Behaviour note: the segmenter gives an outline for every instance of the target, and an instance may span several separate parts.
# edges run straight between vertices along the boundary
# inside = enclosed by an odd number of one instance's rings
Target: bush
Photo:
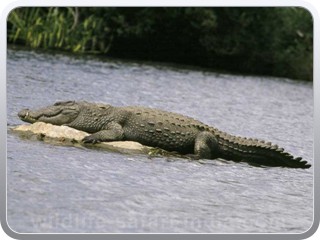
[[[80,53],[97,53],[115,57],[172,62],[207,67],[216,70],[232,71],[242,73],[270,75],[301,79],[312,80],[313,66],[313,24],[311,16],[304,8],[197,8],[184,7],[170,8],[162,7],[160,8],[22,8],[12,11],[8,19],[8,42],[20,44],[35,48],[58,49]]]

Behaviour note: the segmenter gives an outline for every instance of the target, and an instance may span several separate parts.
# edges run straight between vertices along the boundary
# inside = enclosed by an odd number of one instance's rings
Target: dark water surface
[[[175,158],[150,158],[144,155],[129,155],[105,151],[54,145],[32,140],[23,139],[8,131],[7,146],[7,158],[8,200],[7,217],[10,228],[18,232],[167,232],[173,233],[190,232],[212,232],[217,233],[258,232],[298,233],[308,230],[313,221],[313,169],[259,168],[247,164],[222,161],[207,161],[203,164]],[[245,77],[138,63],[115,61],[101,61],[91,58],[79,58],[20,50],[8,50],[7,79],[7,100],[8,128],[22,123],[16,115],[21,108],[34,108],[49,105],[58,100],[83,100],[108,103],[118,106],[139,105],[158,108],[188,115],[233,134],[264,139],[274,142],[296,156],[300,156],[313,164],[313,91],[311,83],[261,77]]]

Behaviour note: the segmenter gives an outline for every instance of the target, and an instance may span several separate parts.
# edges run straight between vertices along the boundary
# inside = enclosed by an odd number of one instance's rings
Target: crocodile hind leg
[[[195,156],[199,159],[212,159],[217,158],[218,154],[219,146],[218,140],[213,133],[205,131],[200,133],[196,136],[194,148],[194,152]]]

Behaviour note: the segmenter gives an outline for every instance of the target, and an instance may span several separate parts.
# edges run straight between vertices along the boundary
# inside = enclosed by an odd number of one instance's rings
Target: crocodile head
[[[19,118],[23,121],[31,123],[37,122],[41,122],[50,123],[56,125],[61,125],[68,124],[72,122],[76,119],[80,112],[80,107],[76,102],[72,101],[65,101],[63,102],[58,102],[53,105],[36,110],[22,109],[18,114]]]

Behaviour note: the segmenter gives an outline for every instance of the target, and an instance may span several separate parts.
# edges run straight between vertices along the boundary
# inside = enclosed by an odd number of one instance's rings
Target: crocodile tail
[[[292,155],[276,145],[274,145],[269,142],[262,141],[257,139],[251,139],[233,136],[222,132],[219,135],[219,143],[221,147],[221,153],[222,157],[229,160],[242,161],[257,165],[272,166],[278,166],[294,168],[310,168],[311,166],[308,162],[299,157],[296,158]]]

